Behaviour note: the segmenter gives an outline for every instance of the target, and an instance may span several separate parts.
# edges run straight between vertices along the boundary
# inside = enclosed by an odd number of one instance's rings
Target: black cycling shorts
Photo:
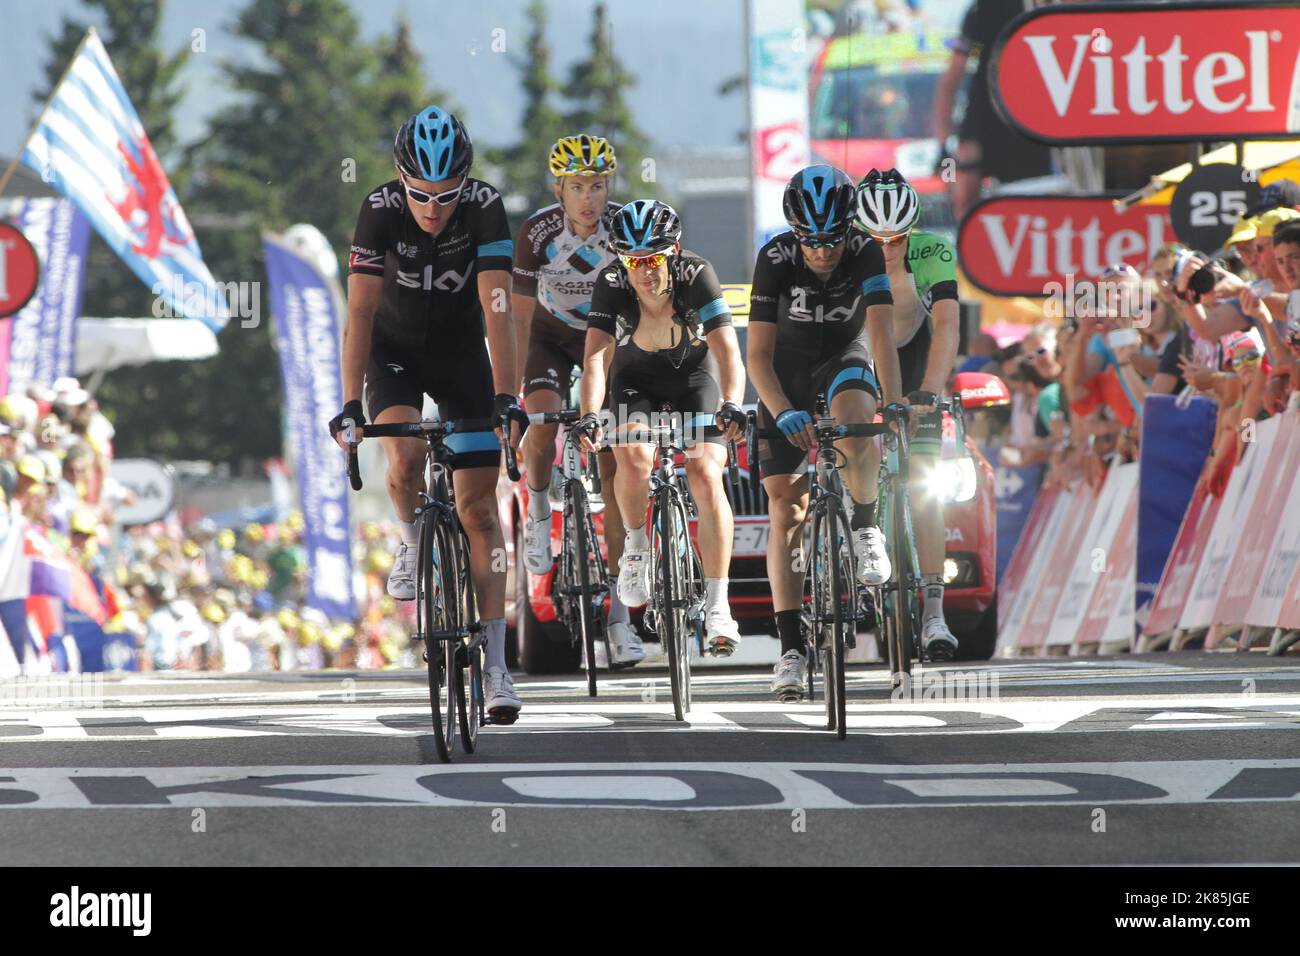
[[[719,434],[706,435],[692,434],[693,427],[711,425],[721,403],[721,389],[716,360],[707,352],[693,367],[689,364],[677,369],[663,352],[646,352],[629,341],[619,346],[611,370],[609,397],[609,412],[616,427],[625,423],[652,424],[656,413],[665,405],[682,414],[686,431],[685,446],[689,447],[700,440],[720,444],[724,441]],[[606,438],[614,438],[607,427]]]
[[[812,361],[801,361],[797,355],[778,355],[774,362],[776,373],[783,389],[795,408],[816,416],[815,402],[819,393],[825,392],[828,410],[835,394],[848,390],[861,390],[870,393],[879,403],[880,391],[865,344],[856,340],[843,351],[814,366]],[[802,473],[806,465],[808,454],[783,438],[759,438],[758,459],[762,476]],[[758,411],[758,426],[761,432],[776,428],[775,417],[761,402]]]
[[[372,422],[387,408],[405,405],[420,410],[426,393],[438,404],[438,416],[445,420],[492,418],[494,391],[492,370],[485,340],[477,337],[453,344],[444,340],[430,343],[422,356],[376,335],[372,341],[365,381],[365,393],[368,418]],[[461,469],[500,466],[500,444],[494,432],[452,434],[444,443],[453,453],[450,466]]]
[[[537,390],[548,390],[564,396],[568,394],[570,377],[575,366],[581,368],[584,362],[586,331],[574,328],[539,309],[531,320],[526,355],[523,359],[524,375],[523,394],[525,398]]]
[[[920,327],[909,342],[898,350],[901,375],[901,388],[904,396],[921,388],[924,380],[932,337],[931,323],[927,320]],[[912,453],[939,455],[942,447],[942,417],[939,412],[920,416],[910,446]]]

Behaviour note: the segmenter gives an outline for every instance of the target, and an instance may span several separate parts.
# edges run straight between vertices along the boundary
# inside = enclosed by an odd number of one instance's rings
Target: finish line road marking
[[[1300,761],[1227,760],[1211,761],[965,765],[852,765],[828,763],[695,763],[527,764],[483,766],[278,766],[235,768],[192,767],[89,769],[13,769],[0,776],[0,815],[4,809],[142,809],[238,807],[617,807],[695,810],[1022,806],[1146,804],[1212,804],[1228,802],[1300,800]]]
[[[1169,696],[1163,697],[1087,698],[1073,700],[977,699],[953,702],[927,701],[852,703],[847,706],[848,726],[856,732],[877,735],[1111,732],[1131,731],[1172,732],[1223,730],[1300,730],[1300,696],[1278,694]],[[0,749],[6,744],[79,741],[206,740],[278,736],[417,736],[431,732],[428,706],[338,705],[275,705],[269,702],[258,706],[198,707],[117,707],[98,709],[0,710]],[[684,723],[674,720],[669,702],[657,703],[613,702],[577,703],[528,703],[514,726],[484,728],[484,734],[760,732],[810,733],[825,725],[824,704],[785,704],[774,701],[697,703]]]

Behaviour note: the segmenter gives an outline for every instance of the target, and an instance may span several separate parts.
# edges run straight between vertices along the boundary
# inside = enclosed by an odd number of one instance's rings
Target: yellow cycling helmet
[[[583,134],[561,137],[551,148],[548,165],[551,174],[556,177],[583,175],[606,175],[616,172],[617,162],[613,148],[605,138]]]

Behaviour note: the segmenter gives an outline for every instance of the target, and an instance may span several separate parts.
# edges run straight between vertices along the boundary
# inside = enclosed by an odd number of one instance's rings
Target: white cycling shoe
[[[858,583],[863,586],[876,587],[883,585],[891,578],[892,566],[888,556],[882,532],[875,525],[853,531],[853,543],[856,559]]]
[[[619,599],[629,609],[643,606],[648,602],[651,583],[651,553],[648,549],[640,551],[625,549],[620,561],[617,585]]]
[[[933,662],[940,662],[949,661],[955,658],[958,647],[958,640],[950,631],[944,619],[936,616],[924,622],[922,630],[922,644],[926,657]]]
[[[717,657],[730,657],[740,645],[740,638],[738,626],[731,616],[729,608],[725,603],[722,607],[707,609],[705,619],[705,642],[704,653]]]
[[[553,566],[553,556],[551,548],[551,520],[550,515],[543,519],[535,519],[530,514],[526,516],[524,530],[524,547],[523,562],[528,571],[534,574],[546,574]]]
[[[517,718],[523,703],[516,693],[510,672],[497,669],[485,669],[483,677],[485,709],[496,723],[513,723]]]
[[[609,624],[607,630],[609,643],[610,659],[609,665],[611,669],[619,669],[631,667],[645,659],[645,652],[641,639],[634,628],[627,622],[614,622]]]
[[[416,548],[409,546],[403,542],[399,545],[394,557],[393,567],[387,580],[387,593],[397,600],[407,601],[415,599],[417,595],[415,578],[416,572]]]
[[[805,656],[795,649],[784,653],[775,666],[771,689],[782,701],[789,702],[802,700],[805,691],[807,678],[807,662]]]

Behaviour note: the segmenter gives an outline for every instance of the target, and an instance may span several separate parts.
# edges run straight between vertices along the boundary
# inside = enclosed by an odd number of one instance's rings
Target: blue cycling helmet
[[[473,162],[473,146],[467,131],[454,115],[437,106],[429,106],[406,121],[399,130],[394,142],[394,157],[397,167],[409,176],[426,181],[435,182],[462,176],[468,172]]]
[[[786,185],[783,201],[784,215],[792,231],[801,239],[827,240],[841,238],[846,235],[853,220],[856,190],[852,179],[838,168],[823,163],[806,168],[795,174]]]
[[[680,219],[674,209],[667,204],[656,200],[641,199],[633,201],[622,206],[615,215],[610,235],[611,246],[618,255],[644,256],[667,251],[680,241],[682,230]]]

